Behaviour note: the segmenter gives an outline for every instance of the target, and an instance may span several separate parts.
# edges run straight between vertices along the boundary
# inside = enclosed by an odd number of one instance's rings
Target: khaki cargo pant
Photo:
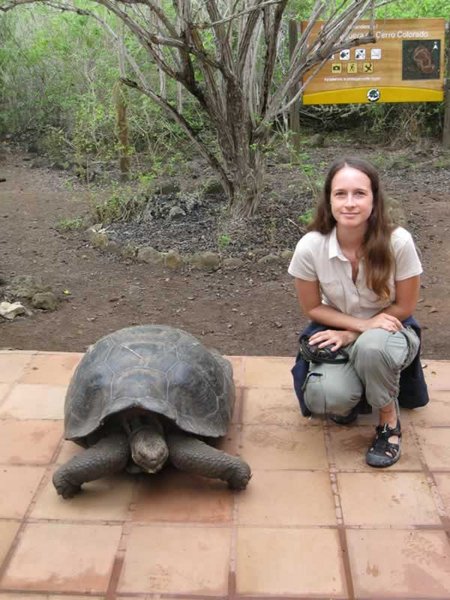
[[[356,405],[364,394],[369,404],[375,408],[381,408],[396,400],[399,392],[399,383],[401,370],[407,367],[417,354],[420,344],[419,338],[413,329],[409,327],[393,334],[383,329],[371,329],[361,334],[356,341],[345,348],[349,353],[349,362],[340,364],[311,363],[304,387],[304,401],[313,414],[334,414],[344,416]]]

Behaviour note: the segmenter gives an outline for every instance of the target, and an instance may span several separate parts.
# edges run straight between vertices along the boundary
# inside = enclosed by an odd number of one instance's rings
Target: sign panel
[[[444,99],[444,71],[445,19],[375,20],[374,34],[376,39],[375,43],[341,50],[330,58],[306,86],[303,95],[303,104],[326,104],[388,102],[438,102]],[[369,34],[370,20],[361,20],[354,28],[350,37],[361,37]],[[317,35],[322,25],[319,21],[313,28],[312,36]],[[304,78],[305,82],[313,71],[309,71]],[[302,30],[306,27],[306,23],[301,23]]]

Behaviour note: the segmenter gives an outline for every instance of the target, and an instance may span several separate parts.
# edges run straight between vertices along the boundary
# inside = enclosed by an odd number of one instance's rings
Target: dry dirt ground
[[[0,302],[9,282],[18,275],[39,276],[62,300],[54,313],[34,309],[31,316],[21,316],[12,321],[0,320],[0,348],[66,351],[82,351],[101,336],[121,327],[145,323],[164,323],[185,329],[225,354],[256,355],[295,355],[297,335],[306,322],[298,309],[291,279],[286,271],[287,261],[277,266],[261,266],[255,261],[262,255],[294,247],[301,233],[298,217],[312,202],[306,185],[336,156],[356,153],[374,161],[380,167],[388,194],[399,201],[406,227],[412,232],[421,251],[425,270],[417,316],[424,329],[423,356],[444,359],[450,359],[450,338],[447,325],[450,306],[449,280],[450,268],[450,156],[435,144],[419,145],[401,150],[340,144],[308,149],[309,170],[307,174],[287,160],[268,164],[267,189],[260,215],[244,225],[223,226],[223,210],[214,209],[191,216],[183,223],[152,222],[147,232],[137,224],[117,228],[118,236],[136,236],[161,250],[215,246],[222,231],[222,253],[243,258],[245,264],[237,270],[221,270],[210,273],[185,268],[175,271],[134,261],[90,246],[85,229],[63,233],[57,225],[65,220],[89,213],[89,195],[82,184],[68,185],[70,174],[46,168],[32,168],[32,157],[13,150],[4,142],[0,156],[0,212]],[[202,179],[201,167],[192,165],[193,180]]]

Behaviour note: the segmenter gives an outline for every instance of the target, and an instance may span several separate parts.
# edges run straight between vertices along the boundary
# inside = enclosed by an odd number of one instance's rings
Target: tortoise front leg
[[[230,489],[240,490],[245,489],[251,477],[251,471],[249,465],[239,458],[226,453],[210,446],[204,442],[196,438],[178,432],[168,434],[167,439],[169,450],[169,457],[173,465],[180,470],[211,478],[217,478],[227,482]]]
[[[128,439],[124,433],[115,433],[101,439],[94,445],[86,449],[71,459],[65,464],[58,468],[53,477],[53,483],[59,495],[68,498],[72,497],[81,490],[81,485],[86,482],[95,480],[120,471],[126,467],[130,455]]]

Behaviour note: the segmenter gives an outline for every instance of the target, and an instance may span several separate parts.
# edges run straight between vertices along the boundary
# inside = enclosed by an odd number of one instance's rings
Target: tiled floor
[[[388,471],[375,471],[364,465],[364,454],[372,435],[375,415],[360,417],[358,425],[347,428],[301,417],[291,389],[290,359],[273,357],[233,357],[238,400],[230,432],[223,444],[228,451],[242,455],[250,464],[254,474],[246,492],[230,493],[222,483],[197,478],[169,469],[154,477],[121,475],[86,485],[83,493],[71,500],[63,500],[56,495],[50,480],[55,467],[79,450],[75,445],[62,441],[62,417],[65,388],[81,355],[0,351],[0,600],[106,598],[211,599],[239,598],[368,599],[450,599],[450,361],[424,361],[432,402],[423,409],[403,414],[404,443],[402,459]]]

